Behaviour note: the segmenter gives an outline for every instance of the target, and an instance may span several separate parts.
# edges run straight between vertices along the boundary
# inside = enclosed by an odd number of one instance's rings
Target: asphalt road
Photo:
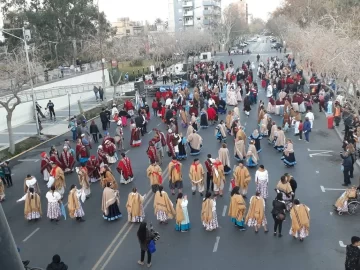
[[[337,216],[331,207],[342,190],[330,190],[326,188],[341,189],[342,176],[338,154],[341,144],[334,130],[327,130],[325,116],[314,109],[316,117],[310,143],[300,142],[290,132],[285,135],[294,139],[295,156],[298,164],[293,168],[286,168],[280,159],[280,155],[263,139],[262,144],[263,150],[260,155],[260,162],[268,169],[270,176],[268,205],[266,211],[270,233],[266,236],[262,231],[255,235],[252,229],[242,232],[235,229],[228,216],[226,208],[229,204],[229,192],[217,200],[217,213],[220,227],[217,231],[207,232],[203,229],[200,219],[201,203],[202,199],[199,195],[191,196],[191,186],[187,174],[192,160],[191,156],[183,162],[184,192],[190,198],[188,207],[192,229],[187,234],[174,231],[174,220],[167,225],[158,225],[153,209],[153,196],[148,196],[145,202],[146,219],[153,222],[155,229],[160,232],[161,238],[157,244],[157,251],[153,257],[153,268],[162,270],[173,269],[207,269],[256,268],[277,269],[282,266],[292,270],[315,269],[343,269],[344,254],[345,249],[338,244],[340,240],[346,244],[351,236],[359,233],[356,216]],[[55,253],[59,254],[70,269],[141,269],[136,263],[140,255],[139,245],[136,237],[137,225],[127,224],[125,204],[128,194],[135,185],[142,194],[147,193],[150,188],[145,172],[149,162],[145,153],[147,143],[153,134],[146,135],[140,148],[128,149],[135,173],[135,181],[128,185],[120,187],[121,202],[120,209],[125,215],[121,220],[109,223],[103,220],[101,210],[101,189],[98,183],[91,185],[92,197],[83,205],[86,216],[86,222],[80,224],[73,220],[60,221],[58,225],[52,223],[44,216],[41,221],[28,223],[23,217],[23,204],[14,202],[23,195],[23,180],[27,173],[35,175],[41,184],[42,196],[48,191],[40,175],[40,152],[49,150],[51,145],[62,145],[63,140],[71,134],[67,134],[31,152],[12,162],[14,177],[14,187],[6,190],[7,200],[3,206],[16,241],[21,250],[21,258],[32,260],[32,265],[45,267]],[[281,175],[286,172],[291,173],[298,182],[297,198],[310,207],[311,222],[310,235],[303,243],[293,240],[288,233],[290,226],[290,218],[283,223],[283,238],[272,237],[273,223],[270,204],[275,195],[274,188]],[[248,59],[255,62],[257,51],[264,59],[277,53],[271,50],[269,43],[257,42],[249,47],[255,54],[242,56],[230,56],[218,55],[217,60],[228,61],[233,60],[236,67]],[[206,154],[210,153],[215,157],[220,146],[214,136],[214,127],[199,131],[204,141],[204,147],[199,157],[202,162],[206,160]],[[253,106],[249,119],[241,113],[241,120],[248,136],[256,126],[257,118],[257,106]],[[149,131],[156,126],[164,131],[165,127],[156,119],[150,120]],[[76,175],[66,176],[67,187],[78,182]],[[249,195],[255,192],[254,175],[256,169],[251,169],[252,181],[249,188]],[[232,156],[234,143],[228,139],[228,147]],[[320,151],[313,150],[326,150],[330,156],[319,156]],[[46,199],[42,197],[43,213],[46,213]],[[265,99],[264,90],[259,90],[259,99]],[[228,176],[225,191],[229,189],[230,176]],[[126,129],[125,136],[127,143],[130,130]],[[165,169],[170,158],[166,158],[163,166]],[[237,162],[232,157],[231,166]],[[114,134],[115,124],[110,129]],[[276,121],[280,123],[280,117],[275,117]],[[167,183],[164,190],[169,191]],[[171,197],[174,203],[176,198]],[[313,157],[308,156],[315,153]]]

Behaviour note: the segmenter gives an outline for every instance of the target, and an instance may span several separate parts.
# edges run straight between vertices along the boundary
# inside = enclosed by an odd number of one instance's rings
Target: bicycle
[[[27,261],[22,261],[23,265],[24,265],[24,269],[27,270],[44,270],[43,268],[35,267],[33,267],[29,266],[30,262],[29,260],[25,260]]]

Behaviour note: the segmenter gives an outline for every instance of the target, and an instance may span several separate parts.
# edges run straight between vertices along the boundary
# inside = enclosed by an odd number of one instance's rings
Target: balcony
[[[214,4],[214,2],[210,1],[203,1],[203,6],[213,6]]]
[[[191,10],[192,11],[185,11],[183,14],[183,16],[193,16],[194,14],[195,13]]]
[[[204,10],[203,13],[205,15],[211,15],[213,12],[213,10]]]
[[[193,2],[191,1],[187,2],[183,2],[182,8],[183,7],[193,7]]]
[[[192,20],[189,20],[185,21],[184,25],[187,26],[193,26],[194,25],[194,21]]]

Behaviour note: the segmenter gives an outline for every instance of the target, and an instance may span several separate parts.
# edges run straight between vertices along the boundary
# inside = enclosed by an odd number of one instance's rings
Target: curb
[[[29,152],[44,144],[49,142],[61,136],[62,136],[67,133],[71,131],[69,130],[65,131],[67,132],[62,133],[40,143],[35,146],[32,147],[6,160],[10,161],[15,159],[19,157],[24,154]],[[97,118],[99,118],[99,116],[97,116],[90,119],[87,119],[87,121],[91,121]],[[109,99],[108,102],[112,101],[114,99]],[[132,99],[129,100],[133,100],[133,97]]]

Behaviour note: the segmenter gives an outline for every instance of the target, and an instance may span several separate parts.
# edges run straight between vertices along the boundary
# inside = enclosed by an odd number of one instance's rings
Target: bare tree
[[[0,79],[2,82],[6,81],[11,83],[6,87],[2,86],[2,91],[6,92],[6,95],[0,99],[0,105],[3,106],[7,113],[6,117],[9,140],[9,152],[14,155],[15,151],[15,144],[13,135],[12,124],[12,118],[15,108],[21,103],[21,99],[18,94],[23,90],[23,86],[29,83],[30,80],[36,76],[35,71],[40,69],[41,66],[39,62],[33,61],[31,63],[31,75],[28,73],[26,55],[22,48],[19,48],[12,53],[4,56],[0,59]]]

